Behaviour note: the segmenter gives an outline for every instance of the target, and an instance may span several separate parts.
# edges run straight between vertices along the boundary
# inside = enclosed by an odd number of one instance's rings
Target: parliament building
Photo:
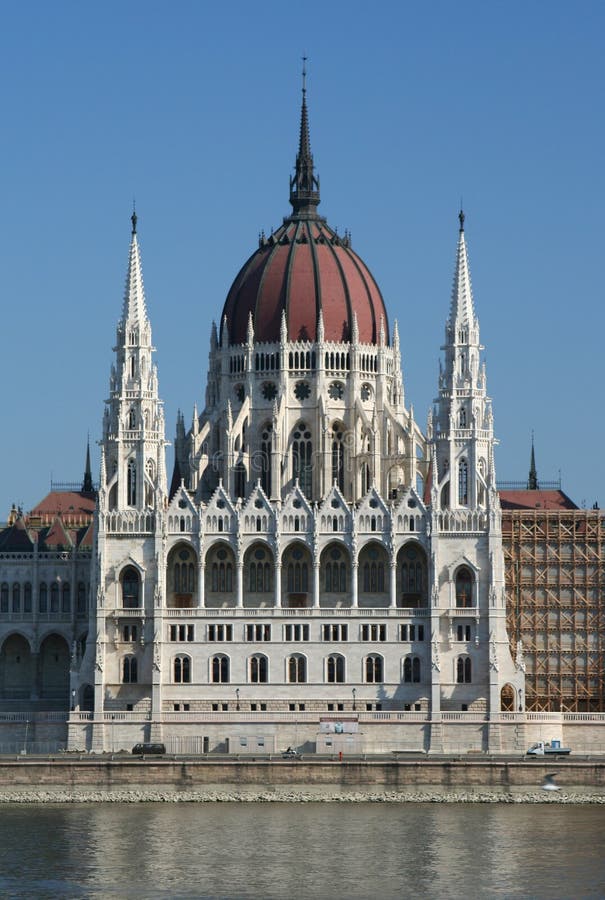
[[[133,213],[126,285],[103,414],[99,397],[101,462],[98,485],[93,484],[89,454],[81,489],[55,489],[28,514],[14,508],[0,534],[0,745],[115,751],[142,741],[162,741],[174,753],[272,753],[290,744],[305,752],[523,752],[528,740],[559,738],[588,746],[599,732],[604,705],[602,638],[605,519],[599,510],[579,510],[560,489],[541,490],[533,463],[524,489],[498,490],[494,457],[494,424],[471,281],[463,211],[459,216],[451,302],[443,305],[444,342],[434,407],[423,425],[417,422],[402,379],[400,335],[378,285],[347,234],[339,235],[319,212],[320,185],[311,150],[304,76],[299,144],[289,188],[290,212],[243,264],[211,329],[207,388],[188,423],[178,413],[172,476],[167,475],[165,419],[144,288],[137,219]]]

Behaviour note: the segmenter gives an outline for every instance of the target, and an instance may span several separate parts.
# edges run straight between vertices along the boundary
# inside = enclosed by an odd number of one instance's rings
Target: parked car
[[[166,755],[166,746],[162,743],[138,743],[133,746],[132,751],[132,755]]]
[[[282,752],[282,759],[302,759],[301,754],[296,750],[290,747]]]

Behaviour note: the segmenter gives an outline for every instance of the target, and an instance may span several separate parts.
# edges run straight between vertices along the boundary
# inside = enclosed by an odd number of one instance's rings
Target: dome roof
[[[245,343],[251,313],[255,342],[277,342],[280,338],[281,319],[284,313],[288,340],[316,341],[319,314],[323,317],[324,341],[351,341],[354,316],[357,321],[359,342],[378,344],[382,321],[386,340],[389,340],[387,314],[380,290],[366,265],[351,248],[350,235],[340,237],[316,211],[320,201],[319,179],[314,173],[310,146],[305,84],[303,70],[303,93],[299,148],[294,176],[290,179],[290,199],[294,212],[268,239],[262,236],[258,248],[242,267],[229,292],[223,310],[221,332],[226,326],[230,345]]]

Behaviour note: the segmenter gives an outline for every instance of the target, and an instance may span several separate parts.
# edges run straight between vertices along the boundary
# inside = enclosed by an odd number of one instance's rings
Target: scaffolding
[[[507,600],[507,622],[513,658],[521,641],[526,672],[526,709],[532,711],[605,711],[605,512],[601,510],[522,510],[503,510],[503,531]]]

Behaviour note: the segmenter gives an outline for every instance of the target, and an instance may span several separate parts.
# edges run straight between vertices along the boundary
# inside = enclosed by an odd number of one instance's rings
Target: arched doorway
[[[360,607],[385,607],[389,605],[389,559],[386,549],[376,541],[372,541],[361,549],[358,559],[358,602]]]
[[[515,711],[515,691],[513,687],[509,682],[503,686],[501,693],[501,711]]]
[[[396,586],[398,607],[411,608],[426,607],[428,603],[428,567],[426,553],[417,541],[408,541],[399,551],[397,555],[397,581]]]
[[[40,679],[40,694],[41,698],[57,700],[63,700],[67,703],[69,699],[69,679],[70,653],[67,641],[61,636],[57,634],[50,634],[43,641],[40,647],[39,663]]]
[[[4,641],[0,655],[0,688],[1,696],[6,699],[29,699],[32,690],[34,673],[30,648],[28,641],[20,634],[12,634]]]
[[[295,542],[287,547],[283,552],[281,573],[282,583],[281,587],[282,603],[283,607],[296,608],[306,607],[312,605],[313,587],[313,567],[311,554],[307,546],[299,542]]]
[[[168,608],[191,608],[196,606],[197,574],[197,555],[192,546],[184,542],[180,542],[168,553],[166,588],[166,604]]]
[[[235,606],[236,596],[236,573],[235,556],[232,548],[225,541],[211,545],[206,554],[205,561],[205,606],[213,608]]]

